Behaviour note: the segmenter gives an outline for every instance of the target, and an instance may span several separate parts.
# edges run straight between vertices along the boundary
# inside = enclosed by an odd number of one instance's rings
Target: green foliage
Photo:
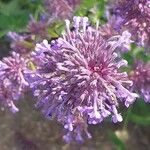
[[[29,15],[32,11],[34,14],[34,10],[40,5],[40,1],[37,1],[35,4],[31,3],[31,1],[27,0],[28,1],[14,0],[10,0],[12,1],[7,1],[7,3],[3,1],[0,1],[0,37],[4,36],[8,31],[15,31],[19,32],[24,31],[29,20]],[[29,3],[30,1],[30,5]]]
[[[140,100],[136,102],[133,108],[132,113],[130,113],[129,120],[130,121],[135,123],[139,125],[150,125],[150,106],[149,104],[144,102],[144,100]]]
[[[28,9],[31,14],[34,14],[37,10],[37,8],[38,10],[40,6],[41,7],[43,0],[18,0],[18,3],[22,9]]]
[[[100,20],[100,22],[105,22],[106,20],[106,18],[104,16],[105,7],[106,1],[104,0],[83,0],[81,4],[80,3],[80,7],[77,10],[75,14],[81,16],[88,16],[93,23],[94,23],[98,20]]]
[[[62,32],[64,28],[64,22],[57,21],[57,22],[52,24],[48,30],[48,32],[51,38],[58,38],[58,37]]]
[[[108,133],[109,138],[116,146],[116,150],[125,150],[125,148],[126,150],[125,145],[121,139],[119,139],[113,131],[109,130]]]

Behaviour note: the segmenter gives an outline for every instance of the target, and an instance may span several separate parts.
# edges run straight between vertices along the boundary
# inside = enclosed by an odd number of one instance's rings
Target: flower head
[[[55,18],[59,19],[63,19],[70,18],[72,16],[73,10],[66,0],[60,0],[62,1],[56,0],[45,0],[45,6],[47,13]]]
[[[43,20],[37,21],[31,16],[31,19],[28,25],[28,29],[29,33],[33,35],[37,35],[44,38],[48,36],[48,30],[47,32],[48,25],[47,21],[44,20],[43,22]]]
[[[102,37],[110,43],[117,48],[118,46],[118,52],[126,52],[130,50],[131,43],[133,43],[133,41],[131,39],[131,34],[127,31],[123,31],[121,35],[113,29],[113,25],[112,27],[113,23],[111,22],[108,23],[103,25],[99,27],[99,31]]]
[[[130,78],[133,82],[133,90],[137,91],[137,93],[138,91],[140,95],[144,98],[145,102],[150,102],[150,62],[146,63],[146,64],[142,61],[137,61],[134,67],[133,71],[131,71],[130,76]]]
[[[12,112],[17,112],[18,110],[18,109],[14,104],[14,102],[19,100],[23,94],[25,90],[25,89],[28,85],[28,83],[25,79],[25,74],[27,71],[26,61],[22,58],[21,59],[20,55],[14,52],[12,52],[11,56],[3,58],[3,59],[4,60],[0,61],[0,101],[5,105],[10,108]]]
[[[11,46],[12,50],[16,52],[17,53],[18,53],[23,56],[25,56],[29,55],[29,52],[33,49],[34,49],[33,39],[32,41],[31,35],[23,34],[21,35],[15,32],[8,32],[7,36],[11,39]]]
[[[65,129],[69,130],[68,134],[64,136],[65,141],[70,141],[72,133],[75,139],[82,140],[83,133],[89,138],[91,137],[87,130],[87,124],[97,124],[103,121],[105,117],[111,116],[114,123],[122,121],[122,117],[117,109],[120,101],[124,102],[127,107],[134,101],[137,95],[127,90],[127,87],[133,83],[129,81],[126,73],[119,70],[120,67],[127,65],[126,61],[119,58],[115,52],[116,47],[123,41],[119,39],[117,44],[111,44],[102,38],[101,34],[98,31],[98,26],[96,29],[90,26],[89,25],[87,17],[74,17],[73,25],[74,29],[72,32],[70,29],[70,21],[66,19],[66,32],[58,40],[54,41],[50,44],[45,40],[40,44],[36,44],[36,51],[32,54],[37,64],[37,74],[32,74],[31,78],[32,78],[31,88],[33,88],[34,96],[38,97],[37,106],[41,108],[43,113],[50,118],[55,118],[64,125]]]
[[[139,44],[143,46],[147,46],[149,44],[150,36],[150,0],[119,0],[115,6],[114,7],[114,12],[115,22],[114,26],[117,31],[122,31],[120,30],[128,29],[131,34],[133,39]]]
[[[81,3],[81,0],[67,0],[67,1],[69,5],[70,6],[75,9],[77,6],[78,5]]]
[[[113,36],[117,36],[118,34],[113,28],[113,27],[110,23],[106,23],[108,24],[105,24],[101,26],[100,25],[99,31],[101,35],[104,39],[108,39],[112,37]]]

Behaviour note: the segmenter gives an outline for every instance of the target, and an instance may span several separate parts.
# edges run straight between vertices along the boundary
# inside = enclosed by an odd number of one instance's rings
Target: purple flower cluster
[[[31,35],[37,35],[43,38],[47,37],[48,35],[48,30],[47,32],[48,28],[48,23],[45,21],[39,20],[41,21],[36,21],[32,16],[31,19],[28,25],[28,30]]]
[[[126,29],[132,34],[132,38],[140,45],[143,46],[149,46],[150,38],[150,0],[117,0],[116,4],[114,6],[114,10],[113,8],[115,20],[114,22],[114,26],[117,31],[126,30]]]
[[[99,26],[98,21],[95,28],[91,25],[87,17],[73,17],[73,23],[66,19],[66,27],[61,36],[58,35],[53,38],[60,37],[53,41],[48,33],[54,21],[71,18],[76,7],[81,1],[79,0],[44,0],[45,10],[39,21],[35,20],[32,16],[27,28],[26,33],[18,34],[14,32],[9,32],[8,35],[12,40],[11,45],[12,51],[10,56],[3,58],[0,62],[0,101],[4,106],[9,107],[12,112],[17,112],[18,108],[15,106],[17,101],[22,98],[26,90],[29,89],[33,91],[33,95],[37,98],[36,107],[40,108],[42,112],[47,118],[56,120],[62,124],[67,132],[63,137],[66,142],[70,142],[73,140],[82,141],[86,138],[91,138],[88,128],[88,124],[99,124],[108,118],[114,123],[121,122],[123,119],[119,109],[120,103],[123,103],[127,108],[133,103],[138,96],[135,92],[142,96],[146,102],[150,102],[150,62],[138,61],[128,75],[122,68],[128,65],[126,60],[122,59],[122,52],[128,52],[133,42],[137,43],[138,45],[148,47],[150,42],[150,0],[115,0],[111,3],[115,4],[111,9],[113,14],[106,24]]]
[[[140,95],[144,98],[145,102],[150,102],[150,62],[146,63],[146,64],[142,61],[138,61],[135,65],[133,72],[132,70],[130,74],[130,79],[132,80],[134,84],[133,85],[133,90],[134,90],[140,93]]]
[[[73,12],[76,7],[80,2],[80,0],[60,0],[62,1],[58,0],[45,0],[45,7],[48,14],[49,15],[52,17],[59,19],[63,19],[70,18],[73,16]]]
[[[31,35],[23,34],[25,35],[20,35],[15,32],[8,32],[7,36],[11,39],[11,45],[10,45],[12,50],[16,52],[17,54],[18,52],[21,56],[25,56],[25,58],[28,54],[29,56],[30,51],[35,48],[34,47],[33,41],[31,37]]]
[[[120,58],[114,50],[126,42],[126,36],[129,32],[124,32],[123,35],[118,37],[116,41],[102,39],[103,38],[98,30],[98,26],[95,28],[89,26],[88,17],[74,17],[72,26],[75,30],[71,31],[70,28],[70,21],[66,19],[66,30],[61,37],[49,44],[47,40],[44,40],[41,44],[37,44],[35,50],[32,54],[37,67],[37,71],[31,75],[31,83],[30,87],[34,90],[34,94],[38,99],[37,106],[41,108],[43,113],[48,117],[52,119],[52,118],[57,120],[65,126],[63,127],[69,131],[63,138],[68,142],[73,138],[82,142],[82,136],[86,135],[89,139],[91,137],[87,130],[87,124],[97,124],[101,122],[110,115],[114,123],[122,121],[122,115],[118,112],[119,102],[123,102],[127,108],[135,101],[137,94],[130,92],[127,88],[133,84],[129,79],[126,72],[121,72],[120,68],[127,65],[127,61]]]
[[[26,60],[22,59],[18,53],[13,52],[12,51],[11,56],[3,58],[2,62],[1,60],[0,63],[0,102],[4,104],[5,106],[10,108],[10,110],[14,113],[18,111],[18,109],[15,105],[14,103],[20,99],[23,95],[27,86],[29,86],[29,85],[25,78],[25,75],[27,71]]]

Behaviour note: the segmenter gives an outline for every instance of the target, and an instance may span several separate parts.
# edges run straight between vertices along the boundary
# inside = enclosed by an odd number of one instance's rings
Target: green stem
[[[130,116],[132,112],[132,105],[128,110],[126,114],[126,116],[124,120],[123,129],[127,129],[128,124]]]

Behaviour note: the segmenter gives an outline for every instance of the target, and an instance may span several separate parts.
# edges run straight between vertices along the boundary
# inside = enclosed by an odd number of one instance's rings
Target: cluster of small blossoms
[[[81,2],[81,0],[67,0],[67,1],[70,6],[71,7],[75,9]]]
[[[31,50],[33,50],[35,46],[34,45],[31,35],[23,34],[25,35],[20,35],[15,32],[10,32],[12,31],[8,32],[7,36],[10,38],[11,42],[10,46],[12,50],[24,57],[28,57],[30,54]]]
[[[63,33],[62,36],[55,40],[51,40],[51,37],[48,33],[49,27],[54,21],[68,18],[72,18],[75,7],[82,1],[78,0],[44,0],[45,11],[38,22],[32,16],[27,28],[27,32],[20,35],[14,32],[9,32],[8,35],[12,40],[11,46],[12,50],[11,56],[5,57],[0,63],[0,102],[4,105],[10,108],[13,113],[19,111],[15,104],[23,95],[26,90],[29,86],[37,100],[36,106],[42,110],[42,112],[47,118],[54,119],[61,123],[68,132],[63,137],[66,142],[71,142],[72,140],[83,141],[84,138],[91,138],[88,128],[88,124],[98,124],[110,117],[113,123],[121,122],[123,119],[121,113],[118,112],[120,102],[121,103],[128,107],[134,102],[138,95],[132,92],[137,92],[143,97],[146,102],[150,102],[150,64],[149,62],[145,64],[141,61],[138,61],[128,76],[126,72],[121,71],[122,67],[127,66],[127,61],[122,59],[121,54],[123,52],[128,52],[130,49],[131,43],[136,42],[138,45],[148,47],[150,42],[149,38],[150,28],[150,0],[115,0],[111,3],[115,4],[111,9],[113,15],[107,23],[101,26],[97,23],[96,27],[92,27],[89,22],[87,17],[73,17],[73,23],[71,24],[69,20],[66,20],[66,29]],[[27,66],[29,62],[32,64],[35,70],[29,70]]]
[[[122,121],[122,115],[118,112],[119,102],[123,102],[126,107],[127,107],[135,101],[137,94],[133,93],[128,90],[128,87],[132,85],[132,81],[129,80],[126,72],[121,72],[120,68],[127,65],[127,61],[123,60],[117,55],[116,50],[120,45],[126,44],[126,36],[128,32],[124,32],[122,36],[116,36],[114,43],[112,40],[106,40],[103,38],[98,30],[98,23],[96,28],[89,26],[88,17],[74,17],[72,26],[74,31],[70,31],[70,21],[66,19],[66,30],[61,37],[49,44],[47,40],[45,40],[41,43],[36,45],[35,51],[32,55],[37,68],[36,72],[30,75],[30,86],[33,90],[34,94],[38,99],[37,106],[42,109],[43,114],[49,118],[57,120],[65,126],[63,127],[69,131],[63,138],[69,143],[73,138],[79,141],[83,141],[83,136],[91,137],[87,129],[88,124],[99,124],[106,118],[109,116],[114,123]]]
[[[117,36],[118,34],[113,28],[111,25],[112,24],[106,23],[108,24],[105,24],[99,27],[99,31],[102,37],[107,40],[108,39],[112,37],[113,36]]]
[[[140,93],[140,95],[144,98],[145,102],[150,102],[150,62],[146,63],[146,65],[143,61],[140,61],[136,62],[136,63],[133,69],[130,74],[130,78],[133,82],[134,83],[133,86],[133,90],[134,90]]]
[[[21,58],[19,54],[15,52],[13,52],[12,51],[11,56],[3,58],[2,62],[1,60],[0,63],[0,102],[7,107],[9,107],[12,112],[14,113],[18,111],[19,110],[15,105],[14,103],[20,99],[25,91],[27,86],[29,86],[29,85],[25,78],[25,74],[28,72],[26,64],[27,64],[25,59]]]
[[[118,32],[117,33],[114,29],[112,25],[113,24],[109,22],[109,23],[102,25],[99,27],[99,31],[101,35],[104,39],[109,41],[109,43],[111,42],[112,44],[116,44],[119,49],[118,48],[119,53],[121,52],[125,53],[123,52],[127,52],[131,49],[130,45],[131,47],[131,43],[135,42],[131,40],[131,33],[126,30],[122,32],[122,34],[121,36]],[[118,41],[119,39],[119,43]]]
[[[149,47],[150,39],[150,0],[117,0],[113,7],[113,11],[114,15],[113,16],[115,20],[114,22],[113,20],[114,26],[114,27],[117,31],[128,30],[132,35],[133,40],[139,45],[147,47]]]
[[[48,28],[48,24],[47,21],[44,20],[44,22],[42,19],[38,21],[36,21],[31,15],[29,23],[27,27],[30,34],[32,35],[36,35],[41,37],[42,38],[48,37],[48,30],[47,32]]]
[[[50,16],[56,19],[62,19],[71,18],[73,15],[73,13],[75,9],[80,2],[80,0],[60,0],[62,1],[58,0],[45,0],[44,2],[47,14],[49,15],[47,16]]]
[[[80,0],[60,0],[62,1],[56,0],[46,0],[43,2],[44,8],[44,12],[40,14],[40,16],[38,20],[36,20],[32,17],[34,16],[30,16],[30,20],[27,27],[27,30],[30,35],[32,35],[36,36],[36,42],[43,41],[40,39],[46,38],[50,38],[50,35],[48,34],[48,30],[54,22],[57,22],[59,20],[71,18],[73,15],[73,13],[80,2]]]

